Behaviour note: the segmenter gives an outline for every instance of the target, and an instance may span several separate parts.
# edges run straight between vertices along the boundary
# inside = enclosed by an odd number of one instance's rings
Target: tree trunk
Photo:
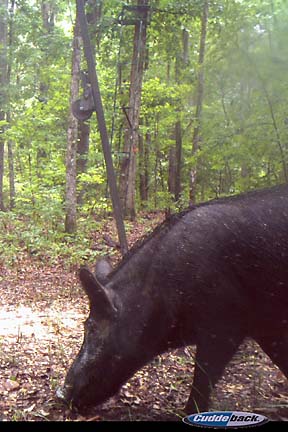
[[[91,31],[91,35],[96,36],[96,39],[97,49],[101,48],[100,47],[101,35],[102,37],[101,30],[102,30],[100,24],[102,16],[103,8],[103,0],[90,0],[89,3],[86,14],[87,21],[91,26],[90,25]]]
[[[15,206],[15,199],[16,195],[15,190],[15,184],[14,165],[13,145],[13,143],[10,139],[8,142],[8,156],[9,176],[9,185],[10,201],[9,206],[11,211]]]
[[[149,195],[149,158],[151,143],[151,135],[148,131],[145,136],[145,140],[142,136],[139,136],[139,177],[140,193],[141,205],[148,201]]]
[[[79,121],[78,131],[78,135],[77,156],[78,154],[77,161],[77,173],[82,173],[86,172],[87,165],[88,159],[87,161],[89,149],[90,127],[89,123],[86,123],[82,121]]]
[[[145,171],[145,143],[142,135],[140,135],[139,138],[139,190],[140,194],[141,206],[146,202],[148,197],[147,196],[146,180]]]
[[[87,169],[88,155],[89,150],[90,128],[90,124],[85,122],[79,121],[78,136],[77,155],[76,168],[77,174],[85,173]],[[77,197],[77,204],[83,204],[83,198],[85,191],[85,185],[80,191]]]
[[[154,175],[154,188],[153,192],[154,196],[154,208],[157,209],[158,207],[158,173],[160,169],[160,159],[159,142],[158,138],[159,124],[159,115],[156,115],[155,124],[155,130],[153,140],[155,144],[154,151],[155,156]]]
[[[204,93],[204,63],[206,42],[207,30],[208,19],[209,5],[208,1],[205,1],[203,9],[203,13],[201,21],[201,29],[200,44],[198,64],[198,78],[196,100],[195,125],[193,133],[192,148],[192,155],[196,156],[199,149],[201,138],[201,122],[202,112]],[[191,168],[190,175],[190,200],[191,204],[195,204],[196,202],[197,169],[197,162],[195,162],[195,166]]]
[[[179,200],[181,193],[181,181],[182,159],[182,137],[181,122],[179,119],[175,122],[172,138],[175,142],[175,145],[170,149],[169,158],[169,175],[168,188],[169,192],[173,194],[175,203]],[[189,34],[187,30],[183,28],[182,33],[182,56],[180,52],[177,56],[176,54],[175,65],[175,82],[180,85],[182,72],[189,63]],[[177,111],[180,112],[180,108],[178,106]]]
[[[138,149],[139,135],[139,123],[141,99],[142,85],[145,62],[146,43],[147,23],[147,10],[137,21],[135,25],[134,40],[134,44],[130,77],[129,106],[127,114],[124,138],[124,157],[121,164],[120,175],[120,195],[122,202],[122,207],[124,211],[124,215],[134,221],[136,214],[135,206],[136,178],[136,160]],[[148,6],[148,0],[137,0],[137,7]]]
[[[76,175],[77,146],[78,136],[78,120],[72,115],[71,103],[77,99],[79,91],[80,70],[81,52],[81,46],[80,29],[77,16],[74,29],[72,60],[72,70],[70,90],[70,111],[68,120],[67,141],[66,166],[66,206],[65,231],[68,233],[74,233],[77,229],[77,216]]]
[[[184,28],[182,31],[182,38],[183,52],[183,56],[182,58],[183,64],[187,66],[189,63],[189,32]]]
[[[181,177],[182,155],[182,141],[181,122],[179,119],[175,124],[173,135],[173,139],[175,140],[175,146],[170,147],[169,158],[169,170],[168,189],[170,193],[174,196],[174,200],[176,203],[179,199],[181,194]]]
[[[46,37],[47,37],[54,32],[55,24],[55,2],[51,0],[42,0],[41,3],[42,26]],[[46,100],[47,98],[49,87],[49,83],[41,80],[39,86],[39,90],[40,94],[39,96],[42,101]],[[48,61],[48,53],[46,50],[43,60],[44,62]],[[46,156],[46,154],[43,155]],[[41,72],[40,75],[41,77]]]
[[[168,179],[168,190],[174,197],[175,198],[176,175],[176,150],[175,146],[171,146],[169,150],[169,160]]]
[[[43,26],[46,32],[48,33],[53,32],[55,24],[55,1],[48,1],[42,0],[41,5],[41,10]]]
[[[286,183],[288,183],[288,169],[286,157],[285,147],[283,143],[282,143],[280,131],[277,123],[276,116],[275,116],[273,104],[265,84],[263,80],[261,80],[265,96],[269,109],[274,130],[276,142],[278,146],[280,156],[282,165],[283,173],[283,178]],[[260,78],[260,73],[259,76]]]
[[[1,138],[0,143],[0,210],[2,211],[6,211],[6,209],[4,203],[3,183],[4,173],[4,142]],[[2,120],[1,118],[1,114],[0,116],[0,120]]]
[[[8,41],[9,53],[7,73],[7,82],[8,86],[10,86],[13,61],[13,42],[14,20],[15,0],[12,0],[10,4],[10,11],[9,9],[10,16],[8,34]],[[16,195],[15,190],[15,182],[14,165],[13,142],[12,140],[8,140],[8,157],[9,179],[9,189],[10,201],[9,206],[11,211],[15,205],[15,199]],[[10,94],[8,94],[8,107],[6,117],[8,125],[11,121]]]
[[[175,125],[175,139],[176,149],[175,153],[176,161],[175,182],[175,200],[176,202],[180,199],[181,191],[182,193],[181,181],[182,159],[182,137],[181,122],[182,121],[178,120]]]
[[[0,0],[0,121],[5,120],[6,115],[5,111],[7,107],[7,28],[8,6],[8,0]],[[3,190],[4,166],[4,147],[5,143],[3,137],[4,128],[3,125],[0,129],[0,210],[5,211],[4,199]]]

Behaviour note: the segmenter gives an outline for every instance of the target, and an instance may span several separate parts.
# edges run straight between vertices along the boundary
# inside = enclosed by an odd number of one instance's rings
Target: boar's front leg
[[[227,330],[224,338],[222,333],[220,333],[220,336],[213,331],[213,335],[202,337],[197,344],[197,350],[195,362],[194,377],[191,393],[184,411],[188,414],[199,412],[207,411],[209,406],[209,400],[211,392],[223,373],[226,366],[233,356],[243,339],[243,337],[239,335],[227,335]]]

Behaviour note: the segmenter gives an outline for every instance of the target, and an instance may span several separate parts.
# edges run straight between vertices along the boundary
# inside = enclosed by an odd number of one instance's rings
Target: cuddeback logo
[[[259,426],[269,421],[268,418],[262,415],[246,412],[240,412],[236,411],[232,412],[225,411],[223,412],[206,412],[194,414],[188,416],[182,419],[184,422],[190,425],[202,427],[221,428],[235,428],[251,426]]]

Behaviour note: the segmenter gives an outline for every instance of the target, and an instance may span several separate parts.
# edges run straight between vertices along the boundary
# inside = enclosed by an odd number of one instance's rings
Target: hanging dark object
[[[77,119],[81,121],[85,121],[89,119],[94,111],[95,111],[95,107],[93,97],[91,85],[89,81],[87,73],[82,71],[81,74],[81,78],[83,90],[83,94],[82,98],[78,99],[72,103],[72,113]]]
[[[80,121],[84,121],[88,120],[91,116],[94,110],[94,108],[90,109],[88,107],[90,106],[89,102],[84,99],[79,99],[72,103],[72,112],[75,117]]]

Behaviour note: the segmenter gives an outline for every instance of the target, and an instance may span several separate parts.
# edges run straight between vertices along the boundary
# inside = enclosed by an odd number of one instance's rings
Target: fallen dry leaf
[[[20,385],[17,381],[9,379],[7,379],[0,387],[0,392],[3,391],[11,392],[18,389],[20,386]]]

